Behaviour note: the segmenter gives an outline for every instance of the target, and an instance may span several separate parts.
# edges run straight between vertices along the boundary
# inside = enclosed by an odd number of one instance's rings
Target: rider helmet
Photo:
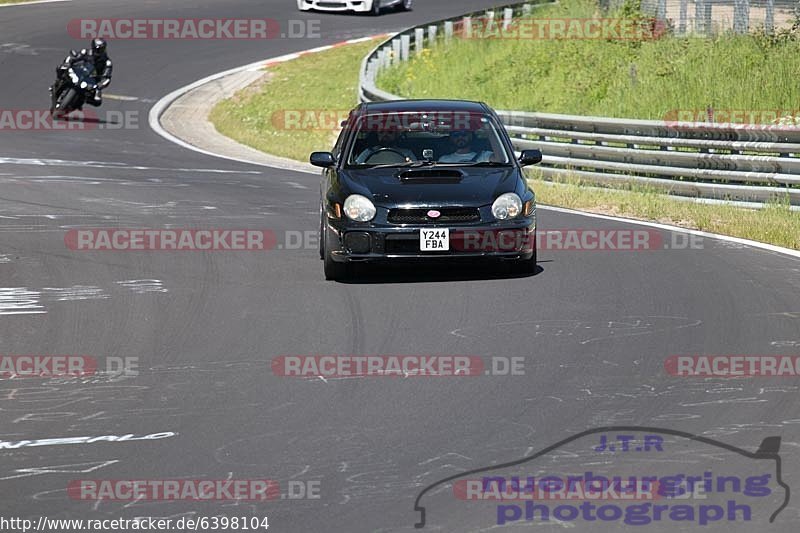
[[[105,39],[100,38],[96,38],[91,41],[90,47],[94,55],[98,55],[101,56],[105,54],[107,47],[107,43]]]

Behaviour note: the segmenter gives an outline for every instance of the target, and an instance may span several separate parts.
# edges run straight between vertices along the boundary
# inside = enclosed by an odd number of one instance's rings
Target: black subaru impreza
[[[522,167],[540,162],[542,157],[538,150],[524,150],[517,159],[507,132],[495,112],[484,103],[447,100],[408,100],[362,104],[351,111],[331,152],[313,152],[310,158],[311,164],[323,168],[320,207],[320,252],[326,279],[346,279],[353,263],[404,260],[451,260],[482,257],[510,261],[514,270],[532,273],[536,267],[536,208],[534,192],[527,186]]]

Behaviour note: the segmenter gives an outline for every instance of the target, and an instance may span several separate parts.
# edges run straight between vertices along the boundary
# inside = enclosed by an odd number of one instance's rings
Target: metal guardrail
[[[676,121],[640,120],[511,111],[498,111],[517,150],[536,148],[543,152],[542,174],[546,178],[562,178],[572,176],[593,184],[618,186],[635,184],[682,196],[757,202],[786,201],[793,205],[800,205],[800,126],[683,123]],[[377,46],[362,62],[359,86],[359,98],[363,103],[404,99],[377,87],[376,78],[381,70],[409,58],[427,47],[441,46],[460,33],[469,32],[476,17],[500,25],[510,24],[514,16],[531,14],[536,7],[553,4],[524,2],[435,22],[403,31]]]

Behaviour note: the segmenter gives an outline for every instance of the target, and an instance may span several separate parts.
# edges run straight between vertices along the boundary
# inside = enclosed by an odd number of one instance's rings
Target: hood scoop
[[[464,173],[457,169],[446,169],[426,168],[424,169],[418,169],[402,171],[397,175],[401,182],[406,183],[459,183],[464,176]]]

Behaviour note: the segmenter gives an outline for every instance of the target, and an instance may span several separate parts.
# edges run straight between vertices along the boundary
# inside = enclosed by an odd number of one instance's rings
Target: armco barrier
[[[544,156],[541,171],[545,178],[578,177],[581,181],[602,185],[636,184],[683,196],[760,202],[787,201],[793,205],[800,205],[800,126],[683,123],[676,121],[640,120],[513,111],[498,111],[517,149],[539,148]],[[476,19],[481,17],[484,28],[486,24],[509,25],[516,16],[533,14],[537,8],[554,2],[538,3],[524,2],[443,20],[405,30],[378,45],[362,62],[358,92],[360,102],[396,101],[403,97],[379,89],[375,83],[379,72],[427,48],[444,45],[460,35],[468,35]]]

